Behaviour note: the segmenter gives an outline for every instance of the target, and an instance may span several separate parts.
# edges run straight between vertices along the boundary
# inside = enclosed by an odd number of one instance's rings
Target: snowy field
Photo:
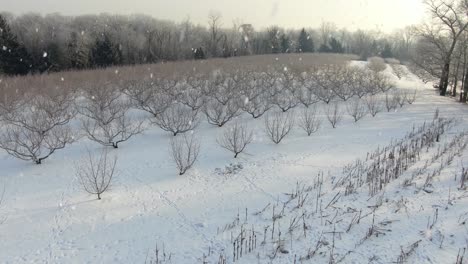
[[[74,165],[88,149],[98,151],[101,147],[84,139],[54,154],[42,166],[17,160],[0,151],[0,182],[6,189],[0,209],[0,263],[151,263],[251,263],[456,263],[459,251],[467,247],[468,191],[460,189],[462,167],[468,167],[468,152],[460,142],[468,141],[468,135],[461,135],[449,151],[442,151],[448,143],[468,126],[466,105],[458,104],[454,100],[437,96],[430,84],[426,85],[410,74],[399,80],[388,67],[386,71],[400,89],[418,89],[417,101],[391,112],[385,110],[374,117],[368,115],[356,123],[347,114],[335,130],[325,119],[322,102],[319,107],[323,121],[320,129],[309,137],[297,126],[279,145],[273,144],[265,134],[263,118],[253,119],[245,114],[240,117],[254,132],[253,143],[236,159],[215,142],[224,130],[203,122],[195,132],[201,143],[199,161],[184,175],[179,177],[169,154],[171,135],[154,126],[110,152],[118,156],[117,174],[110,190],[99,200],[83,191],[74,174]],[[409,164],[399,178],[392,180],[374,195],[369,196],[369,188],[365,185],[348,194],[345,187],[336,185],[345,175],[343,168],[359,159],[366,161],[369,153],[391,144],[392,140],[402,139],[413,129],[432,122],[436,108],[440,108],[440,117],[456,119],[441,136],[439,141],[425,147],[414,161]],[[429,183],[426,178],[435,171]]]

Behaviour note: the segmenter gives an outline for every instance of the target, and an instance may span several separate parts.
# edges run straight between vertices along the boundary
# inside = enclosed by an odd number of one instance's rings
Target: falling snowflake
[[[153,73],[151,73],[150,76],[151,80],[153,77]]]
[[[7,49],[7,47],[6,46],[2,46],[3,51],[6,51]]]
[[[35,29],[36,33],[39,31],[39,28],[37,28]]]
[[[85,31],[81,31],[81,35],[84,35],[85,33]]]
[[[117,70],[115,70],[115,74],[118,74],[120,72]]]
[[[289,70],[288,69],[287,67],[284,67],[284,70],[285,72]]]
[[[48,56],[47,52],[44,52],[43,55],[44,59],[45,58]]]
[[[249,102],[249,98],[247,96],[244,101],[244,103],[246,106]]]
[[[93,100],[96,98],[93,96],[90,98]]]
[[[64,80],[64,78],[62,76],[61,79],[62,83]]]

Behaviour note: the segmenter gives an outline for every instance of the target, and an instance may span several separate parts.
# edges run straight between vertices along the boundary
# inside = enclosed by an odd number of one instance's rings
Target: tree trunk
[[[439,87],[441,96],[445,96],[447,91],[449,78],[450,64],[450,62],[445,62],[442,72]]]
[[[468,89],[468,70],[466,70],[465,73],[463,89],[463,96],[461,102],[466,103],[467,99]]]
[[[452,96],[456,97],[457,93],[458,80],[460,67],[460,60],[458,60],[454,76],[454,80],[452,81],[454,81],[452,91]]]

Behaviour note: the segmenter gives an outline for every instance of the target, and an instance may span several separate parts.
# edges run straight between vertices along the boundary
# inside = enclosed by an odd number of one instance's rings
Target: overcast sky
[[[66,15],[95,14],[104,12],[111,13],[125,14],[144,13],[160,19],[167,19],[179,22],[189,17],[194,23],[206,24],[209,11],[216,11],[222,14],[224,27],[230,27],[235,19],[244,23],[252,23],[257,29],[273,25],[279,25],[287,28],[318,27],[322,21],[333,22],[339,27],[345,27],[352,30],[357,28],[370,29],[378,29],[389,32],[395,29],[420,22],[424,14],[424,7],[421,0],[0,0],[0,11],[6,11],[18,14],[29,12],[37,12],[43,14],[59,12]]]

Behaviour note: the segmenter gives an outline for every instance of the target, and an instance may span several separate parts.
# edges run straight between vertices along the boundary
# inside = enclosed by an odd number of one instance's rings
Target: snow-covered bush
[[[225,166],[226,167],[222,169],[220,168],[216,168],[215,171],[218,175],[232,175],[236,174],[243,169],[243,165],[239,163],[230,163],[229,165]]]
[[[384,59],[380,57],[370,57],[369,59],[368,57],[368,62],[367,67],[371,70],[375,72],[380,72],[385,70],[386,68],[387,67]]]

